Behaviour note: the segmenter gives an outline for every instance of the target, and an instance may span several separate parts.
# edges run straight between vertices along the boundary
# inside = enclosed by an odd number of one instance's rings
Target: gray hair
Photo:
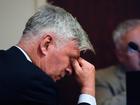
[[[113,32],[113,40],[116,47],[120,47],[120,43],[122,38],[126,35],[126,33],[134,29],[139,26],[140,26],[140,20],[138,19],[131,19],[133,20],[129,20],[125,21],[117,26],[116,30]]]
[[[64,41],[65,40],[61,40],[62,38],[66,40],[71,39],[77,39],[79,42],[79,46],[80,50],[85,50],[89,49],[93,51],[94,51],[92,46],[89,40],[88,36],[84,30],[82,28],[76,19],[69,13],[63,9],[59,7],[51,5],[52,4],[48,4],[42,7],[30,18],[26,24],[25,28],[23,32],[23,37],[29,37],[41,35],[41,33],[48,32],[56,33],[55,34],[56,36],[59,41],[59,43]],[[27,33],[34,33],[32,34],[25,34]]]

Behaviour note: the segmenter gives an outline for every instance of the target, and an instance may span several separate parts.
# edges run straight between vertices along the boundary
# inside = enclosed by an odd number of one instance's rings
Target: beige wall
[[[34,12],[36,8],[45,3],[45,0],[0,0],[0,49],[6,49],[17,43],[20,38],[22,34],[22,32],[24,28],[25,24],[28,19]]]

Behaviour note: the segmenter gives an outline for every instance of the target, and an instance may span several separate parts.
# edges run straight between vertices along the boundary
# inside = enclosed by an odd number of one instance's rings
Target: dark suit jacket
[[[56,90],[55,83],[52,79],[36,66],[29,61],[28,61],[24,55],[18,48],[14,47],[13,47],[6,51],[2,50],[0,52],[0,104],[3,105],[46,105],[58,105],[57,94]],[[81,105],[88,105],[90,104],[84,103],[80,104]]]
[[[35,104],[44,105],[42,104],[51,105],[56,105],[57,101],[56,98],[57,100],[55,85],[54,81],[37,67],[27,60],[26,58],[23,54],[18,48],[14,47],[13,47],[6,51],[0,51],[0,103],[2,105],[1,103],[6,104],[12,105],[19,104],[17,105],[26,104]]]

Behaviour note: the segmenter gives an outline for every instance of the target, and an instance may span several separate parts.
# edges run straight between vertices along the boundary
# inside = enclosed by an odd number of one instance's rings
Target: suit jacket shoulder
[[[0,102],[8,105],[10,102],[10,105],[17,104],[29,104],[27,103],[34,104],[39,104],[44,105],[42,104],[51,105],[56,105],[57,101],[57,94],[55,85],[54,81],[41,70],[36,66],[27,60],[23,54],[18,48],[14,47],[13,47],[6,51],[0,51],[0,72],[1,70],[0,77]]]
[[[96,76],[96,82],[99,83],[97,82],[106,84],[108,83],[113,84],[119,84],[117,83],[121,81],[119,81],[120,78],[125,76],[125,73],[121,70],[120,69],[118,66],[110,66],[110,67],[98,70],[97,69]]]
[[[123,70],[118,66],[113,66],[103,69],[101,69],[96,72],[96,96],[97,104],[100,105],[126,105],[126,87],[125,74],[124,70]]]

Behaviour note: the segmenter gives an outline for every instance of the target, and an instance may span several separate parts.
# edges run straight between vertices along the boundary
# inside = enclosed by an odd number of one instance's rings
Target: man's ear
[[[117,58],[120,63],[124,62],[124,58],[125,56],[123,52],[119,50],[116,50],[115,53]]]
[[[40,49],[42,54],[46,55],[46,53],[50,44],[52,44],[52,36],[51,35],[47,35],[43,37],[40,43]]]

